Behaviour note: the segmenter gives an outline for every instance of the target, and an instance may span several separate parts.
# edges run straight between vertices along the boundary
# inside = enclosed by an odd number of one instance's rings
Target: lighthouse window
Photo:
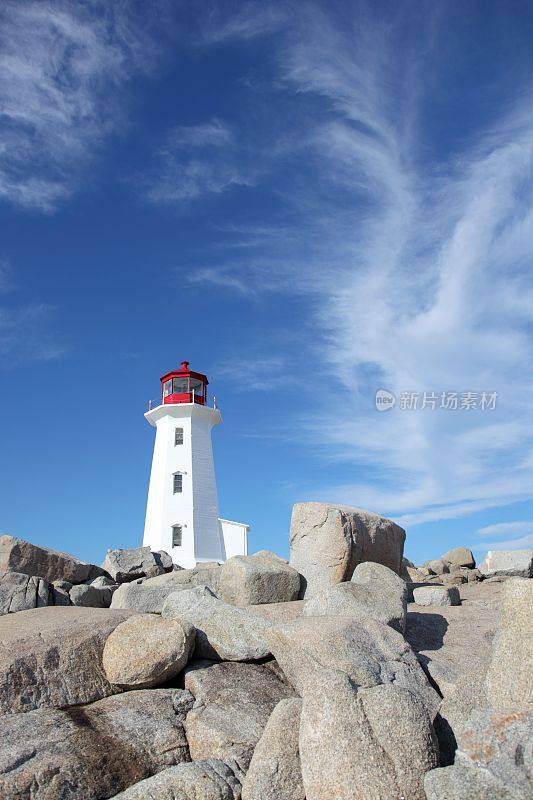
[[[184,429],[182,428],[176,428],[175,431],[175,446],[178,445],[182,445],[184,440]]]
[[[172,528],[172,547],[180,547],[182,544],[182,526],[178,525],[174,525]]]
[[[181,473],[180,473],[175,473],[173,476],[173,492],[176,493],[182,493],[183,477]]]
[[[200,381],[196,379],[191,379],[190,384],[191,393],[193,390],[196,396],[202,396],[203,394],[203,383]]]
[[[172,382],[171,380],[167,380],[163,385],[163,396],[165,397],[169,396],[172,392]]]
[[[188,379],[184,378],[173,378],[173,393],[178,394],[186,393],[189,391],[188,384]]]

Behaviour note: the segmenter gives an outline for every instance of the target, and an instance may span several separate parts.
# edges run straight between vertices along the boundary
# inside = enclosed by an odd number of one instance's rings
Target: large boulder
[[[438,748],[431,722],[424,704],[408,690],[391,684],[377,685],[370,688],[358,688],[346,674],[332,670],[327,670],[306,688],[303,698],[299,742],[303,783],[307,800],[380,800],[384,798],[408,798],[412,800],[425,800],[423,785],[424,773],[438,765]]]
[[[415,564],[404,556],[402,556],[400,568],[400,576],[403,580],[407,581],[411,580],[409,570],[416,569]]]
[[[105,675],[102,664],[102,654],[108,635],[132,612],[68,607],[49,607],[25,611],[0,617],[0,714],[28,711],[42,707],[63,707],[92,702],[115,692]]]
[[[412,564],[412,562],[408,562],[405,558],[402,561],[402,565],[400,573],[400,577],[408,583],[419,583],[425,581],[430,574],[429,569],[423,566],[417,567]]]
[[[158,551],[153,551],[153,555],[157,563],[163,568],[165,572],[172,572],[174,569],[174,564],[171,555],[163,550]]]
[[[461,567],[474,568],[476,564],[474,557],[470,549],[463,547],[457,547],[448,551],[441,556],[441,560],[449,565],[451,571]]]
[[[441,766],[447,766],[454,763],[457,746],[457,737],[468,722],[472,713],[477,710],[488,709],[488,704],[486,686],[486,665],[479,668],[473,669],[455,678],[455,682],[451,688],[443,687],[446,691],[439,710],[437,730],[439,737],[441,760]],[[437,678],[441,677],[438,672]],[[443,686],[441,681],[439,687]]]
[[[118,625],[106,641],[103,653],[103,666],[109,682],[125,688],[147,688],[160,685],[178,675],[186,665],[194,648],[195,634],[194,628],[187,624],[163,619],[156,615],[144,614],[131,617]]]
[[[439,576],[439,580],[446,585],[459,585],[466,583],[481,581],[484,577],[478,568],[469,568],[461,567],[459,568],[455,568],[450,573]]]
[[[175,592],[167,597],[162,610],[162,616],[166,619],[176,620],[193,625],[196,629],[196,645],[195,652],[197,657],[231,661],[256,660],[269,655],[269,648],[265,636],[272,624],[246,611],[225,603],[206,587],[197,588]]]
[[[73,587],[71,583],[66,581],[58,580],[50,584],[50,590],[49,605],[62,606],[71,606],[70,591]]]
[[[123,583],[147,576],[152,577],[162,574],[166,571],[160,556],[153,553],[149,547],[140,547],[125,549],[108,549],[102,567],[112,578],[117,583]]]
[[[400,633],[374,619],[354,620],[344,617],[305,617],[271,629],[268,636],[271,651],[290,684],[303,696],[308,685],[315,685],[327,671],[344,674],[357,686],[370,687],[385,683],[390,683],[407,689],[422,701],[433,720],[441,699],[429,683],[413,651]]]
[[[0,615],[46,606],[50,603],[51,585],[44,579],[26,574],[15,572],[0,573]]]
[[[212,759],[179,764],[166,769],[151,777],[144,780],[115,796],[112,800],[241,800],[241,785],[233,770],[222,761]]]
[[[82,584],[73,586],[69,592],[70,603],[75,606],[102,608],[109,608],[112,598],[113,593],[110,587],[103,587]]]
[[[500,626],[494,641],[492,658],[487,674],[486,682],[489,702],[496,709],[502,711],[507,709],[518,710],[525,708],[533,709],[533,581],[517,578],[511,578],[504,584]]]
[[[442,559],[435,559],[424,562],[423,566],[428,570],[430,574],[438,575],[442,575],[450,572],[450,563],[445,561]]]
[[[399,574],[401,570],[405,531],[393,522],[376,514],[357,508],[313,502],[295,504],[292,513],[290,539],[290,565],[302,575],[300,597],[310,597],[320,593],[327,587],[350,579],[357,564],[366,561],[372,561],[383,564]]]
[[[284,560],[275,554],[268,551],[261,551],[250,556],[235,556],[227,560],[221,568],[220,573],[219,595],[224,601],[240,607],[250,605],[293,601],[298,599],[300,588],[300,574]]]
[[[458,748],[453,766],[432,770],[426,774],[424,784],[427,800],[529,800],[533,795],[533,714],[524,712],[499,713],[491,710],[474,710],[468,722],[458,733]]]
[[[481,573],[487,577],[502,576],[508,576],[528,578],[533,577],[533,550],[498,551],[494,550],[487,552],[485,559],[479,568]]]
[[[65,709],[42,709],[23,714],[14,714],[3,719],[0,743],[0,797],[4,800],[78,798],[82,800],[97,800],[115,795],[119,791],[165,768],[189,760],[189,751],[183,727],[184,718],[194,702],[189,692],[178,689],[161,689],[130,692],[106,698],[87,706]]]
[[[146,579],[141,579],[128,583],[124,583],[114,592],[111,608],[127,608],[146,613],[161,613],[166,598],[174,592],[199,586],[206,586],[213,592],[218,593],[221,567],[217,565],[200,565],[191,569],[184,569]]]
[[[38,546],[24,540],[8,535],[1,535],[0,540],[0,573],[9,571],[21,573],[42,578],[50,582],[57,580],[65,580],[73,583],[82,583],[105,573],[104,569],[82,561],[71,555],[48,548]]]
[[[416,587],[413,591],[414,602],[420,606],[455,606],[461,603],[459,591],[456,586],[450,586],[429,585]]]
[[[107,588],[114,592],[118,588],[118,584],[113,581],[108,575],[99,576],[90,582],[90,585],[97,588]]]
[[[281,700],[294,697],[294,692],[275,675],[273,671],[262,665],[232,663],[227,662],[215,664],[209,663],[192,666],[185,671],[184,686],[195,696],[195,705],[184,720],[192,760],[221,759],[245,773],[248,768],[252,755],[273,710]]]
[[[255,748],[242,788],[242,800],[305,800],[305,793],[302,780],[299,752],[299,732],[302,701],[298,698],[281,700],[270,716],[262,735]]]
[[[391,626],[403,634],[405,629],[407,598],[407,588],[405,582],[395,573],[385,566],[372,562],[364,562],[356,567],[351,580],[331,587],[306,602],[304,610],[304,616],[329,616],[336,615],[353,617],[359,619],[371,617]]]

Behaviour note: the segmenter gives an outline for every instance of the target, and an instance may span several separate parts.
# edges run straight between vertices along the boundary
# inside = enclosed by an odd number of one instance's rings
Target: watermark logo
[[[377,410],[381,412],[387,411],[393,408],[396,402],[396,399],[394,395],[388,391],[383,389],[379,389],[376,393],[375,398],[375,405]]]
[[[498,397],[497,392],[491,391],[466,391],[462,392],[452,391],[401,391],[398,397],[398,409],[403,411],[424,410],[443,410],[454,411],[458,410],[471,411],[490,411],[495,410]],[[396,405],[397,399],[395,395],[384,389],[378,389],[375,395],[375,405],[378,412],[388,411]]]

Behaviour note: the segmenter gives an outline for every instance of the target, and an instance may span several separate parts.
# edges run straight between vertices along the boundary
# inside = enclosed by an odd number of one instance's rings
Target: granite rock
[[[221,566],[203,565],[190,569],[181,569],[148,579],[141,579],[128,583],[123,584],[114,592],[111,608],[127,608],[146,613],[161,613],[166,598],[174,592],[199,586],[206,586],[215,594],[218,590]]]
[[[494,550],[488,552],[483,562],[480,566],[480,572],[487,577],[503,576],[507,576],[529,578],[533,577],[533,550],[496,551]]]
[[[401,570],[405,531],[393,522],[370,512],[352,507],[311,502],[297,504],[293,507],[290,538],[290,563],[302,576],[300,596],[308,598],[321,592],[330,586],[350,579],[357,564],[366,561],[373,561],[383,564],[399,574]]]
[[[84,607],[109,608],[112,600],[113,593],[110,587],[99,587],[91,584],[89,585],[80,584],[72,587],[69,592],[69,598],[72,605]]]
[[[147,688],[160,685],[177,676],[186,665],[194,648],[195,630],[190,625],[163,619],[156,615],[144,614],[133,616],[118,625],[107,639],[103,653],[103,665],[106,676],[110,683],[126,688]]]
[[[121,549],[108,549],[102,567],[111,577],[117,583],[123,583],[147,576],[152,577],[165,573],[160,556],[156,558],[149,547],[137,547],[139,548]]]
[[[459,592],[456,586],[450,586],[429,585],[415,588],[413,592],[414,602],[420,606],[449,606],[460,605],[461,601]]]
[[[242,800],[306,800],[303,786],[299,753],[299,733],[302,702],[299,698],[280,700],[269,718],[262,735],[255,748],[242,788]]]
[[[166,689],[129,692],[100,700],[92,704],[64,709],[41,709],[22,714],[14,714],[3,718],[0,745],[0,797],[4,800],[20,800],[25,797],[34,800],[98,800],[109,797],[166,767],[190,760],[189,751],[183,725],[185,717],[194,700],[187,691]]]
[[[115,796],[113,800],[241,800],[241,785],[233,770],[222,761],[212,759],[179,764],[165,769],[157,774],[138,783]]]
[[[468,722],[458,734],[458,748],[453,765],[430,771],[426,774],[424,784],[427,800],[530,800],[533,794],[533,714],[524,711],[499,713],[491,709],[474,710]]]
[[[512,578],[504,583],[500,626],[493,644],[493,653],[486,680],[488,696],[491,706],[500,711],[528,709],[533,711],[533,581],[521,578]]]
[[[218,595],[226,602],[241,607],[251,605],[267,603],[290,602],[298,599],[300,588],[300,574],[286,562],[275,554],[268,551],[261,551],[250,556],[235,556],[227,560],[220,569],[220,581]]]
[[[245,610],[223,602],[206,587],[197,587],[176,592],[168,596],[163,606],[162,613],[163,618],[189,623],[196,628],[196,640],[195,655],[200,658],[210,658],[231,661],[258,660],[270,654],[265,635],[272,625],[268,622],[254,615]]]
[[[347,675],[333,670],[326,670],[313,685],[308,686],[303,697],[299,743],[303,783],[307,800],[380,800],[404,797],[410,800],[425,800],[423,785],[424,774],[438,765],[438,748],[434,732],[425,706],[409,690],[389,684],[358,689]]]
[[[102,654],[107,638],[114,628],[129,616],[131,612],[69,607],[45,607],[0,617],[0,640],[3,646],[0,650],[0,715],[33,710],[42,707],[64,707],[92,702],[116,692],[105,676],[102,664]]]
[[[16,572],[38,577],[50,582],[57,580],[65,580],[74,584],[93,579],[99,575],[104,575],[106,571],[94,565],[83,562],[71,555],[35,545],[19,538],[3,534],[0,538],[0,572]]]
[[[0,615],[46,606],[50,603],[50,595],[52,588],[48,581],[41,578],[22,573],[12,572],[0,573]]]
[[[274,709],[281,700],[294,697],[294,691],[279,679],[273,671],[262,665],[234,663],[200,663],[185,670],[184,686],[195,696],[195,704],[184,721],[192,760],[220,759],[243,772],[247,770],[255,748]]]
[[[351,580],[325,589],[323,593],[305,601],[304,616],[345,616],[361,619],[371,617],[394,628],[402,633],[405,629],[407,598],[407,585],[396,573],[383,565],[371,562],[364,562],[356,567]]]
[[[459,548],[454,548],[448,551],[441,556],[441,560],[449,564],[451,571],[460,567],[474,568],[476,564],[474,557],[470,549],[463,547],[457,547]]]
[[[338,673],[344,673],[355,686],[368,687],[389,683],[407,689],[421,700],[433,720],[440,703],[440,697],[430,684],[412,649],[399,632],[371,618],[356,621],[345,617],[305,617],[271,629],[268,637],[271,650],[289,683],[303,696],[308,685],[315,685],[327,671]]]

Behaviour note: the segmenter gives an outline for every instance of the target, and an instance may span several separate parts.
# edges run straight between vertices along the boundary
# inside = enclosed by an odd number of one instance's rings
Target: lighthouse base
[[[171,548],[169,553],[172,557],[173,562],[184,569],[191,569],[202,563],[210,563],[217,562],[222,563],[233,556],[248,554],[248,544],[247,540],[249,528],[246,524],[219,518],[219,522],[221,526],[223,545],[223,552],[210,555],[205,553],[201,556],[195,557],[189,554],[185,554],[181,548]]]

